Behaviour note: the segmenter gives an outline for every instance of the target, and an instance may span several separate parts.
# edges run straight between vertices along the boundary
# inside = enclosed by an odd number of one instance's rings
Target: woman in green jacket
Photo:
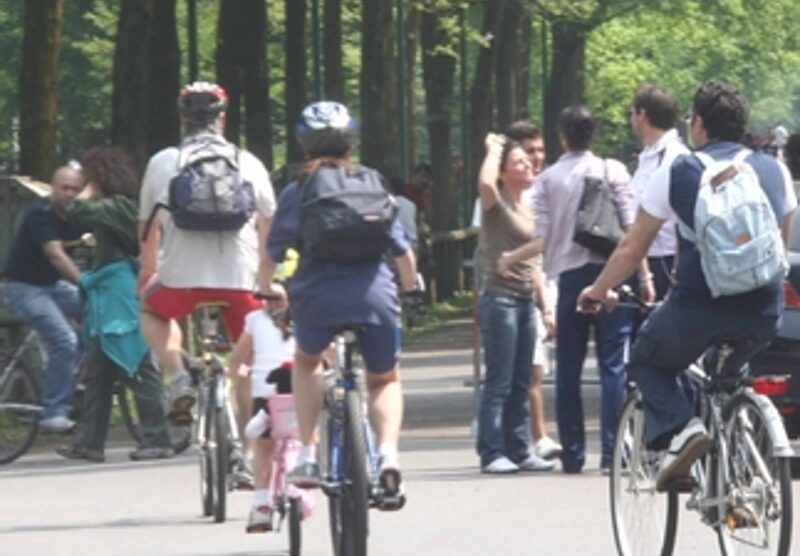
[[[110,418],[114,383],[121,378],[133,392],[142,428],[143,444],[129,455],[134,460],[165,458],[174,455],[166,426],[161,377],[149,360],[147,346],[139,331],[139,308],[135,293],[138,247],[136,234],[139,181],[127,156],[119,149],[107,147],[90,149],[83,158],[83,170],[88,182],[84,190],[67,211],[68,220],[79,227],[91,230],[96,240],[92,270],[83,274],[79,283],[84,304],[83,317],[84,340],[87,347],[83,375],[85,393],[78,434],[73,442],[57,449],[58,454],[71,459],[84,459],[97,462],[104,461],[104,449]]]

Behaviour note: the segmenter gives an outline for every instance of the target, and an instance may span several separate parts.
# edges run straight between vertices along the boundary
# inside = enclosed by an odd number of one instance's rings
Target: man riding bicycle
[[[299,486],[314,487],[320,478],[315,445],[317,423],[323,398],[322,355],[333,339],[337,325],[357,325],[360,329],[358,345],[367,370],[366,379],[371,415],[379,446],[381,483],[394,485],[387,494],[391,496],[400,493],[400,474],[397,448],[402,418],[403,402],[398,365],[400,349],[399,310],[397,291],[392,272],[382,253],[376,258],[346,262],[330,260],[311,253],[301,225],[307,215],[305,201],[310,181],[321,172],[339,176],[343,181],[343,190],[354,180],[378,175],[374,171],[350,162],[349,158],[356,141],[356,124],[343,105],[333,102],[320,102],[309,105],[303,112],[296,129],[296,136],[306,152],[308,161],[298,180],[291,183],[281,192],[268,243],[267,277],[271,278],[277,261],[282,261],[288,248],[297,248],[301,254],[299,266],[289,287],[297,348],[295,352],[293,386],[300,438],[303,446],[299,461],[290,478]],[[414,255],[397,219],[389,225],[388,250],[394,258],[403,290],[413,290],[416,276]],[[272,294],[271,286],[262,293]],[[351,248],[358,247],[356,238]]]
[[[596,281],[581,293],[577,304],[582,310],[598,311],[601,304],[612,308],[617,299],[612,289],[629,277],[642,259],[665,221],[674,215],[679,223],[679,254],[675,285],[666,301],[655,310],[641,328],[631,351],[628,371],[641,391],[644,403],[646,441],[650,449],[668,451],[656,479],[658,491],[666,490],[673,481],[687,476],[692,463],[710,447],[712,441],[675,376],[716,342],[730,338],[742,339],[727,360],[725,369],[738,370],[774,336],[781,318],[783,303],[781,275],[760,287],[733,295],[713,295],[709,285],[708,260],[702,260],[699,249],[698,200],[707,193],[700,187],[716,187],[725,180],[752,169],[775,217],[772,233],[776,234],[779,225],[784,244],[789,236],[792,215],[797,205],[791,179],[785,166],[769,155],[746,151],[741,142],[747,126],[748,106],[746,98],[731,85],[710,81],[703,84],[694,95],[689,135],[696,154],[679,156],[671,165],[660,168],[644,193],[636,220]],[[720,173],[705,181],[704,169],[721,161],[732,161]]]
[[[231,341],[236,341],[242,332],[245,314],[263,305],[252,294],[275,202],[269,176],[261,162],[252,154],[225,141],[223,135],[227,94],[219,85],[197,81],[183,88],[178,101],[186,136],[180,146],[162,149],[150,159],[144,176],[139,211],[142,264],[137,286],[142,302],[141,327],[143,335],[160,362],[168,379],[168,393],[175,412],[187,412],[194,401],[194,391],[181,357],[181,339],[171,321],[189,315],[199,302],[223,302],[227,304],[222,313]]]

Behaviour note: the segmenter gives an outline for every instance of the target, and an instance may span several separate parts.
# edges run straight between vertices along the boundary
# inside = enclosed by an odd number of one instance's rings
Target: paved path
[[[479,475],[469,425],[472,413],[472,391],[462,385],[470,374],[469,327],[456,323],[412,341],[404,358],[407,412],[402,454],[409,497],[407,508],[397,514],[371,512],[370,554],[374,556],[481,556],[485,555],[608,556],[615,555],[608,511],[607,479],[599,474],[597,450],[597,385],[587,384],[584,389],[591,456],[584,475],[570,476],[557,473],[496,478]],[[274,556],[288,553],[286,535],[247,535],[243,533],[250,495],[236,492],[230,498],[229,521],[218,526],[199,516],[198,471],[195,455],[188,453],[166,462],[132,463],[125,456],[131,447],[122,431],[115,431],[104,465],[67,462],[52,453],[52,446],[41,446],[15,463],[0,469],[0,556],[57,555],[225,556]],[[676,556],[704,556],[717,553],[715,537],[693,515],[682,515]],[[304,555],[330,556],[324,500],[320,499],[320,511],[304,525]],[[548,417],[552,424],[552,387],[547,385]],[[795,537],[800,539],[800,510],[795,511]],[[794,481],[794,498],[800,502],[800,482]]]

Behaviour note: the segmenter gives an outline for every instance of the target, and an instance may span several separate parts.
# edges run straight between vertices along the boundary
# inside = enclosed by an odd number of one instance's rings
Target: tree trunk
[[[262,0],[248,0],[244,12],[250,27],[247,39],[249,46],[246,62],[247,71],[245,85],[246,116],[245,131],[248,149],[263,162],[267,168],[271,168],[273,164],[271,111],[270,110],[269,71],[266,53],[267,27],[267,3]]]
[[[147,120],[146,139],[148,156],[169,145],[174,145],[180,138],[180,120],[176,101],[180,88],[180,54],[176,26],[176,0],[159,0],[153,3],[153,10],[148,29],[148,81],[146,106],[147,110]]]
[[[308,98],[306,41],[306,0],[285,0],[285,12],[286,16],[285,29],[285,37],[286,53],[285,57],[286,101],[286,128],[287,150],[287,163],[295,163],[303,161],[303,153],[295,138],[294,129]]]
[[[406,81],[403,85],[407,88],[405,93],[407,101],[409,144],[409,162],[412,167],[418,162],[418,148],[415,131],[417,119],[416,115],[417,69],[417,48],[419,37],[420,11],[412,6],[408,12],[406,20],[406,49],[404,53],[406,57]]]
[[[62,35],[64,0],[27,0],[25,7],[24,31],[20,86],[20,172],[46,181],[54,169],[57,142],[58,114],[58,65]]]
[[[582,25],[566,21],[557,21],[552,24],[552,48],[551,69],[546,92],[545,143],[549,160],[555,160],[561,152],[557,126],[558,118],[563,108],[572,104],[585,102],[585,86],[584,65],[586,42],[588,30]]]
[[[237,145],[241,143],[242,91],[243,59],[244,51],[242,38],[244,34],[242,27],[245,23],[242,12],[245,3],[241,0],[220,1],[220,6],[217,25],[217,41],[215,59],[217,81],[225,90],[229,97],[225,123],[225,137]]]
[[[499,130],[505,130],[516,117],[520,101],[517,97],[519,90],[518,84],[520,63],[519,56],[519,48],[521,25],[520,25],[524,10],[516,0],[507,0],[502,19],[501,30],[497,36],[497,62],[496,69],[497,113],[497,121]]]
[[[473,82],[470,92],[470,151],[473,169],[479,168],[485,153],[484,139],[492,127],[493,85],[493,69],[497,48],[497,33],[502,17],[503,7],[501,2],[490,2],[483,5],[484,13],[482,29],[482,35],[496,37],[490,40],[489,45],[481,48],[478,54]],[[474,180],[477,172],[467,178]]]
[[[517,91],[515,95],[517,102],[514,120],[525,119],[530,118],[529,101],[531,66],[531,48],[532,28],[533,24],[532,13],[528,10],[524,10],[520,17],[518,33],[517,56]]]
[[[440,52],[435,52],[436,47],[447,43],[448,38],[445,30],[441,27],[439,17],[435,14],[425,12],[421,17],[421,44],[423,51],[423,68],[427,114],[427,122],[433,178],[433,204],[432,227],[435,231],[456,229],[458,225],[458,204],[452,172],[452,134],[450,118],[456,65],[456,61],[453,56]]]
[[[362,3],[362,33],[361,56],[362,61],[360,91],[361,103],[361,159],[365,164],[375,168],[388,177],[400,176],[400,167],[397,116],[396,69],[394,49],[394,31],[393,10],[394,2],[390,0],[370,0]]]
[[[342,57],[342,19],[341,14],[342,0],[325,0],[324,9],[324,33],[323,42],[324,64],[324,94],[326,99],[339,101],[345,103],[344,79]]]

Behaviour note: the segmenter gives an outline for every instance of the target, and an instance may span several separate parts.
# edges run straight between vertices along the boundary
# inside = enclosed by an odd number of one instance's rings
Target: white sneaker
[[[65,416],[59,416],[61,415],[39,420],[39,426],[42,432],[46,434],[63,434],[68,433],[74,429],[76,425],[75,421],[72,420]]]
[[[533,453],[541,459],[550,460],[557,458],[563,453],[563,446],[548,436],[544,436],[535,443]]]
[[[520,471],[549,471],[553,470],[555,466],[555,462],[544,459],[531,452],[527,458],[518,464]]]
[[[249,514],[246,529],[246,533],[263,533],[272,531],[272,525],[273,509],[268,506],[261,506],[257,507],[252,507]]]
[[[674,436],[659,469],[656,479],[656,490],[660,492],[668,490],[670,483],[678,479],[688,476],[690,468],[695,461],[709,450],[713,442],[701,420],[693,417],[681,432]]]
[[[492,474],[508,474],[517,473],[521,468],[504,456],[502,456],[497,458],[487,465],[481,468],[483,473]]]

